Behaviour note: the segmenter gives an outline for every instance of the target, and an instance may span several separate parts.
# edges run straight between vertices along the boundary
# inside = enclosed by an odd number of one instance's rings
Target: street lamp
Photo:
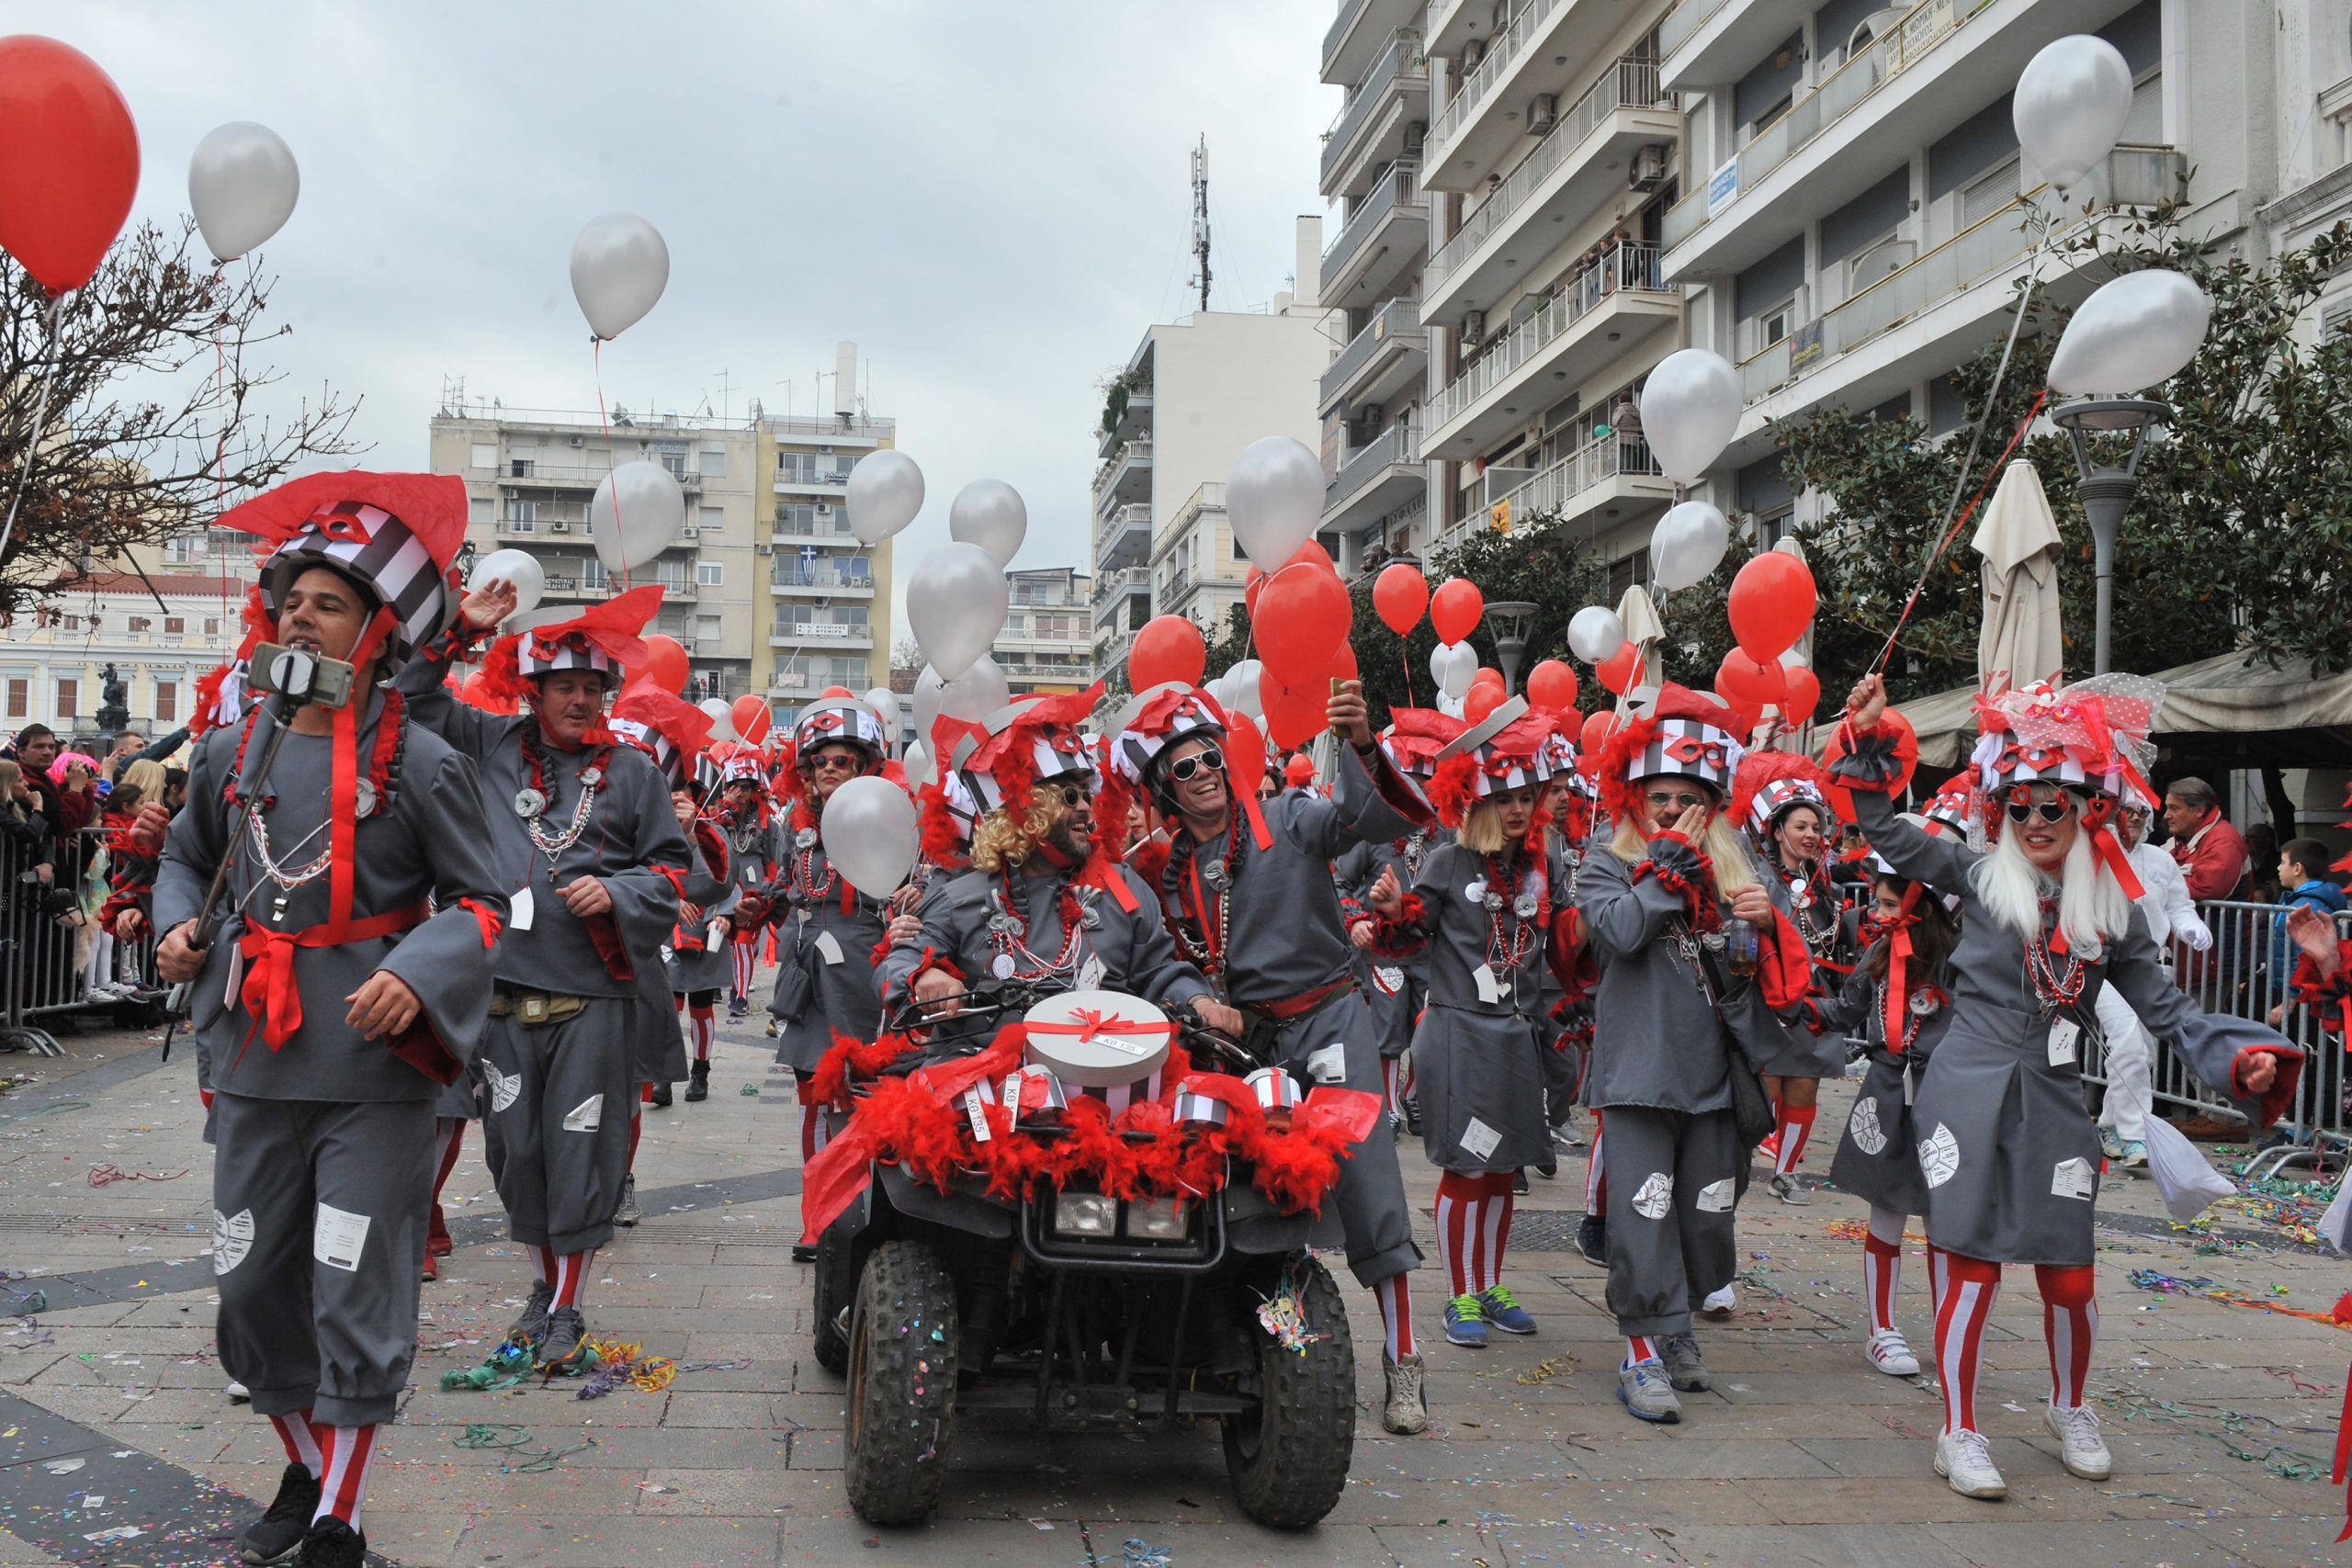
[[[2166,422],[2172,410],[2159,400],[2127,399],[2084,399],[2053,410],[2052,419],[2070,435],[2078,474],[2078,492],[2095,539],[2096,606],[2094,674],[2109,671],[2115,548],[2123,517],[2136,486],[2136,470],[2151,432]],[[2129,456],[2121,468],[2097,467],[2087,438],[2094,434],[2128,434],[2132,437]]]
[[[1520,662],[1525,652],[1529,633],[1542,606],[1530,602],[1489,602],[1484,607],[1484,618],[1496,643],[1508,695],[1517,688]]]

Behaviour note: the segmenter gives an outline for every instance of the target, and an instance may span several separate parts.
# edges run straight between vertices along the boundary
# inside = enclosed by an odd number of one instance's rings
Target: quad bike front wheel
[[[847,1395],[844,1485],[857,1516],[875,1525],[912,1524],[930,1517],[938,1504],[953,1428],[954,1401],[960,1353],[960,1328],[954,1283],[934,1249],[919,1242],[889,1240],[871,1252],[858,1280],[847,1348]]]
[[[1258,1341],[1261,1397],[1257,1410],[1224,1417],[1224,1449],[1229,1475],[1244,1512],[1263,1525],[1301,1529],[1317,1523],[1340,1500],[1350,1471],[1356,1411],[1354,1361],[1345,1307],[1337,1287],[1322,1263],[1305,1257],[1287,1265],[1282,1288],[1297,1292],[1306,1340],[1300,1350],[1284,1348],[1253,1320],[1250,1329]]]

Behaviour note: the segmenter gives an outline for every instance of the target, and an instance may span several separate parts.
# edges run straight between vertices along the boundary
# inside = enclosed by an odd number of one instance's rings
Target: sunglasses
[[[1670,809],[1687,811],[1709,803],[1709,797],[1698,794],[1653,791],[1645,794],[1645,800],[1652,808],[1662,811]]]
[[[1091,799],[1089,792],[1081,786],[1065,784],[1059,787],[1059,795],[1066,807],[1073,807]]]
[[[2006,806],[2009,821],[2022,825],[2036,818],[2046,824],[2055,824],[2072,816],[2075,808],[2071,797],[2062,794],[2055,798],[2036,802],[2014,798]]]
[[[828,771],[836,769],[854,772],[861,766],[863,760],[855,756],[842,753],[822,753],[810,758],[810,766],[816,771]]]
[[[1221,773],[1225,766],[1225,759],[1221,750],[1212,747],[1177,760],[1170,764],[1168,772],[1170,777],[1177,782],[1188,782],[1203,770]]]

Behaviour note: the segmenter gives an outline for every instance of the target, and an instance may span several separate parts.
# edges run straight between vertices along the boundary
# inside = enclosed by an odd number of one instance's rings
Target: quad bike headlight
[[[1131,1238],[1178,1241],[1185,1239],[1188,1228],[1185,1206],[1180,1200],[1170,1198],[1147,1198],[1132,1201],[1126,1208],[1125,1233]]]
[[[1118,1204],[1114,1198],[1099,1193],[1062,1192],[1056,1197],[1053,1228],[1057,1235],[1085,1237],[1109,1237],[1117,1234]]]

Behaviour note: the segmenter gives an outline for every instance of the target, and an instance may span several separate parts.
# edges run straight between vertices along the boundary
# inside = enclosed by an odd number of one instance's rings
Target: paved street
[[[2143,1564],[2331,1562],[2342,1501],[2324,1476],[2352,1336],[2319,1322],[2132,1288],[2132,1269],[2199,1279],[2324,1314],[2352,1277],[2340,1261],[2287,1248],[2260,1214],[2232,1212],[2201,1253],[2164,1221],[2145,1181],[2110,1187],[2100,1269],[2101,1337],[2093,1382],[2118,1467],[2106,1486],[2066,1477],[2038,1416],[2048,1379],[2031,1282],[2013,1270],[1998,1308],[1980,1403],[2012,1496],[1992,1506],[1955,1497],[1928,1470],[1940,1407],[1929,1382],[1886,1379],[1860,1358],[1860,1205],[1828,1191],[1801,1211],[1750,1196],[1742,1213],[1743,1282],[1736,1321],[1702,1331],[1720,1385],[1672,1429],[1635,1425],[1611,1399],[1619,1348],[1601,1307],[1601,1277],[1572,1250],[1581,1158],[1521,1201],[1506,1277],[1543,1325],[1540,1336],[1468,1353],[1435,1342],[1440,1292],[1427,1213],[1435,1178],[1414,1150],[1407,1164],[1431,1261],[1417,1297],[1432,1371],[1432,1434],[1405,1441],[1377,1430],[1378,1319],[1351,1291],[1363,1407],[1349,1495],[1320,1529],[1283,1537],[1244,1521],[1230,1499],[1214,1430],[1156,1438],[1042,1438],[976,1421],[962,1427],[941,1520],[918,1531],[877,1533],[850,1517],[841,1495],[841,1386],[808,1356],[808,1270],[788,1260],[797,1216],[796,1118],[754,1025],[724,1027],[712,1100],[650,1114],[639,1166],[647,1220],[600,1258],[588,1298],[590,1325],[684,1364],[670,1389],[578,1401],[576,1385],[444,1393],[441,1373],[478,1364],[519,1305],[530,1272],[502,1224],[474,1138],[449,1188],[459,1250],[430,1286],[416,1387],[379,1446],[365,1524],[375,1551],[392,1564],[752,1564],[886,1561],[920,1564],[1547,1564],[1623,1558],[1666,1563]],[[0,1256],[17,1317],[0,1340],[0,1564],[218,1562],[274,1486],[282,1457],[264,1421],[227,1400],[212,1350],[208,1164],[189,1062],[156,1065],[152,1036],[87,1034],[65,1062],[6,1059],[37,1079],[0,1097]],[[1928,1342],[1923,1258],[1905,1257],[1903,1325],[1924,1354]],[[1825,1169],[1844,1096],[1830,1093],[1809,1168]],[[130,1176],[94,1188],[93,1167]]]

